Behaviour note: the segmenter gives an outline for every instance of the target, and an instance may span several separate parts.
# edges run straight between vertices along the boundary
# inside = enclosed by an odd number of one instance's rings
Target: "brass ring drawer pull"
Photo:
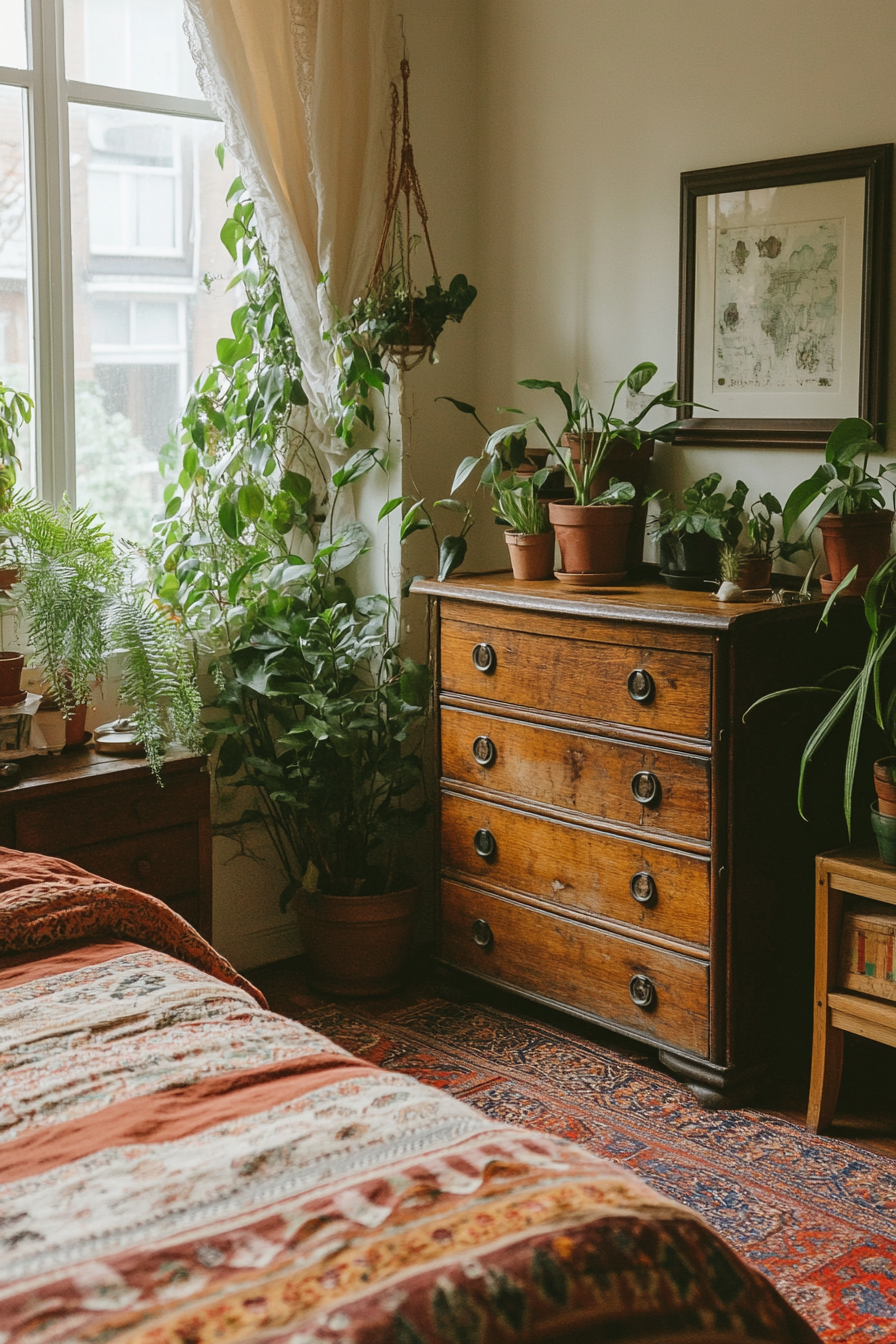
[[[629,986],[630,997],[635,1005],[645,1011],[652,1009],[656,1004],[656,989],[654,983],[648,976],[639,974],[631,978]]]
[[[627,679],[627,689],[632,700],[639,703],[646,703],[652,700],[655,694],[655,683],[649,672],[642,668],[635,668],[629,675]]]
[[[645,806],[658,805],[661,793],[661,788],[659,779],[652,771],[638,771],[632,778],[631,787],[635,801]]]
[[[489,643],[479,643],[474,646],[472,653],[473,666],[479,671],[486,674],[493,672],[498,662],[494,648]]]
[[[472,752],[475,762],[484,767],[489,767],[494,764],[497,754],[494,742],[487,736],[479,736],[473,741]]]
[[[483,828],[476,831],[473,839],[473,843],[475,851],[481,858],[488,859],[492,858],[496,852],[496,843],[493,835],[487,828]]]
[[[630,893],[634,900],[644,905],[650,904],[656,900],[657,892],[655,880],[651,874],[645,871],[640,871],[633,875],[630,882]]]
[[[487,948],[491,946],[494,940],[492,932],[488,923],[482,919],[476,919],[472,925],[472,937],[475,944],[482,948]]]

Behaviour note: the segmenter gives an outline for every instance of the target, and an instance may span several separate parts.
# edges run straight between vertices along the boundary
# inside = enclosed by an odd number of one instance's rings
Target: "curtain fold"
[[[397,63],[394,0],[185,0],[185,25],[203,93],[224,124],[226,145],[240,165],[243,180],[254,200],[260,233],[281,279],[284,300],[302,363],[312,416],[321,436],[318,446],[331,453],[345,447],[329,433],[329,412],[337,379],[331,349],[320,337],[333,321],[327,298],[343,313],[363,291],[375,254],[383,219],[388,142],[391,71]],[[320,275],[328,276],[325,290],[318,283]]]

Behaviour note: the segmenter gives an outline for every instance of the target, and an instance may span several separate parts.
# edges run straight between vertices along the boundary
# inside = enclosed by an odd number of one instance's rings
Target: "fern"
[[[111,535],[98,517],[65,501],[57,508],[30,495],[20,496],[2,521],[20,573],[19,602],[28,624],[30,640],[54,695],[67,718],[90,695],[92,684],[104,676],[112,654],[122,655],[121,698],[133,706],[138,741],[144,746],[151,769],[158,779],[167,741],[175,738],[194,751],[200,746],[199,713],[201,707],[194,670],[176,624],[135,586],[132,561],[118,550]]]

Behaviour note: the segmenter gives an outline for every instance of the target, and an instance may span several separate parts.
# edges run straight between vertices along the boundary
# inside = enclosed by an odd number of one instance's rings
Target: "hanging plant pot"
[[[549,516],[555,530],[560,551],[562,570],[568,574],[587,574],[596,584],[620,582],[626,577],[626,550],[629,530],[634,510],[631,505],[580,505],[549,502]]]
[[[891,551],[891,538],[894,515],[893,511],[876,509],[867,512],[839,515],[829,514],[818,523],[822,536],[829,573],[821,578],[822,592],[828,596],[855,566],[859,566],[856,578],[845,591],[845,595],[860,596],[864,594],[868,581],[886,560]]]
[[[555,534],[553,530],[536,534],[526,534],[508,529],[503,535],[508,546],[513,575],[516,580],[531,581],[550,579],[554,569]]]
[[[312,897],[300,892],[297,898],[297,915],[302,941],[310,962],[310,980],[314,988],[326,993],[369,996],[391,992],[399,986],[410,949],[416,919],[419,888],[415,886],[393,893],[364,896],[338,896],[319,894]]]

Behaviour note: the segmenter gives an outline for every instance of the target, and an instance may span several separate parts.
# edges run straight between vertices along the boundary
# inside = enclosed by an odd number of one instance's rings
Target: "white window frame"
[[[116,109],[152,112],[210,121],[218,120],[207,101],[114,88],[64,78],[64,0],[28,0],[26,7],[27,69],[0,66],[0,85],[26,90],[26,171],[31,219],[32,335],[32,382],[36,407],[34,440],[36,484],[39,495],[57,502],[65,492],[75,499],[76,490],[73,306],[69,152],[69,103],[77,103]]]

